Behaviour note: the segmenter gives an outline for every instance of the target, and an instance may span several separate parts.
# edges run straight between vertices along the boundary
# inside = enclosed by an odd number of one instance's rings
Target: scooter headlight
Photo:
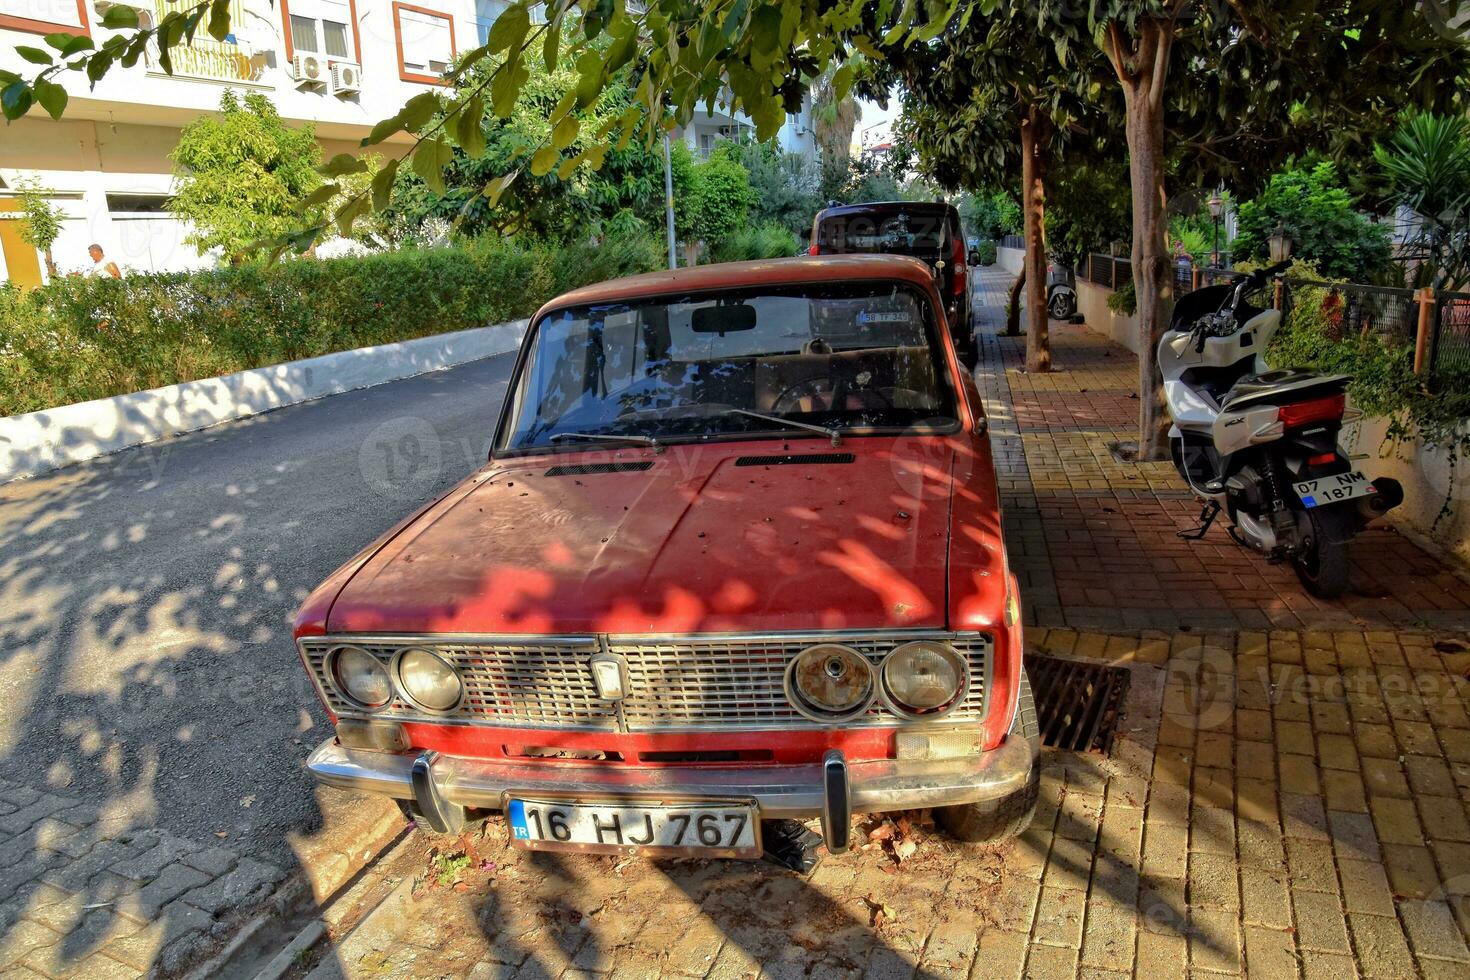
[[[931,717],[942,713],[958,702],[964,695],[968,679],[965,662],[952,648],[939,641],[919,640],[903,644],[892,651],[883,662],[881,670],[884,691],[893,708],[901,714],[917,717]]]
[[[866,658],[850,647],[829,643],[816,645],[801,652],[789,663],[786,674],[787,696],[799,712],[810,719],[825,723],[839,722],[854,718],[866,712],[876,693],[872,666]]]

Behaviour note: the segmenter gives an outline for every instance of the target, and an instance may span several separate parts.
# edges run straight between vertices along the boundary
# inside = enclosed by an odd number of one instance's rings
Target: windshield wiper
[[[725,410],[722,414],[736,414],[768,422],[774,423],[783,427],[813,431],[828,436],[834,448],[840,446],[842,436],[836,428],[798,421],[734,407]]]
[[[646,445],[654,449],[656,453],[661,453],[665,447],[654,437],[634,434],[607,434],[572,432],[556,433],[549,438],[551,442],[576,439],[596,441],[632,442]]]

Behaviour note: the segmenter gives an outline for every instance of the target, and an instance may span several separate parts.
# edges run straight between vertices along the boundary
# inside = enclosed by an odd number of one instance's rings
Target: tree
[[[20,181],[18,185],[23,216],[18,231],[21,240],[42,252],[49,278],[54,278],[58,275],[51,249],[62,230],[63,213],[45,197],[39,184],[33,178]]]
[[[1292,166],[1273,174],[1261,194],[1241,204],[1237,210],[1238,231],[1233,246],[1234,259],[1266,260],[1269,256],[1268,238],[1279,223],[1293,236],[1293,256],[1313,263],[1327,277],[1362,281],[1386,266],[1390,258],[1390,236],[1388,227],[1371,222],[1355,209],[1355,202],[1340,182],[1336,167],[1329,161],[1321,161],[1309,168]]]
[[[728,144],[720,143],[707,161],[695,163],[687,147],[682,144],[676,147],[674,172],[676,184],[675,205],[676,229],[688,248],[701,244],[706,254],[712,253],[745,224],[753,198],[747,173],[735,158],[736,153]]]
[[[805,154],[785,152],[774,142],[759,142],[748,138],[721,144],[721,150],[746,170],[752,197],[750,220],[755,225],[775,223],[802,237],[809,233],[814,215],[822,203],[818,195],[820,180],[819,168]]]
[[[1392,188],[1394,201],[1415,213],[1418,227],[1408,242],[1432,268],[1435,287],[1470,282],[1470,124],[1462,117],[1423,112],[1406,114],[1390,139],[1374,148],[1376,162]]]
[[[302,225],[302,204],[323,182],[316,169],[322,154],[311,127],[295,129],[285,124],[268,98],[258,93],[247,93],[242,98],[228,89],[221,97],[219,114],[201,117],[185,126],[171,157],[175,164],[176,189],[171,210],[194,225],[186,240],[203,251],[219,247],[231,263],[239,263],[260,241],[281,236]]]
[[[1019,233],[1021,217],[1019,208],[1011,194],[1002,189],[988,192],[966,192],[961,194],[957,204],[963,222],[968,232],[981,238],[996,239],[1004,235]]]
[[[811,115],[814,137],[819,153],[823,188],[837,187],[846,181],[852,157],[851,147],[856,124],[861,118],[861,108],[849,88],[839,91],[836,67],[823,71],[813,82],[811,100]]]

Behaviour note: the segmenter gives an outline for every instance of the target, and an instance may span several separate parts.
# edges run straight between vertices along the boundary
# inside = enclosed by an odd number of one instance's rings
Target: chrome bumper
[[[935,761],[886,760],[849,763],[834,749],[820,764],[737,768],[593,768],[529,765],[441,755],[434,752],[400,754],[343,748],[333,737],[320,745],[307,760],[307,768],[323,785],[416,800],[426,812],[439,802],[466,808],[501,809],[509,792],[595,799],[713,798],[755,800],[763,819],[821,817],[829,827],[842,824],[844,813],[871,813],[986,801],[1023,789],[1036,762],[1036,746],[1013,734],[999,748],[973,756]],[[845,775],[846,800],[839,798]]]

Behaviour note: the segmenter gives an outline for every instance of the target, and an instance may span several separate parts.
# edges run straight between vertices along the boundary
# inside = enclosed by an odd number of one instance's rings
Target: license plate
[[[753,804],[720,802],[669,804],[660,803],[563,801],[512,797],[506,807],[512,843],[523,848],[601,852],[635,851],[730,857],[760,857],[759,813]]]
[[[1294,488],[1305,507],[1311,508],[1369,495],[1375,491],[1373,486],[1361,472],[1354,472],[1294,483]]]

